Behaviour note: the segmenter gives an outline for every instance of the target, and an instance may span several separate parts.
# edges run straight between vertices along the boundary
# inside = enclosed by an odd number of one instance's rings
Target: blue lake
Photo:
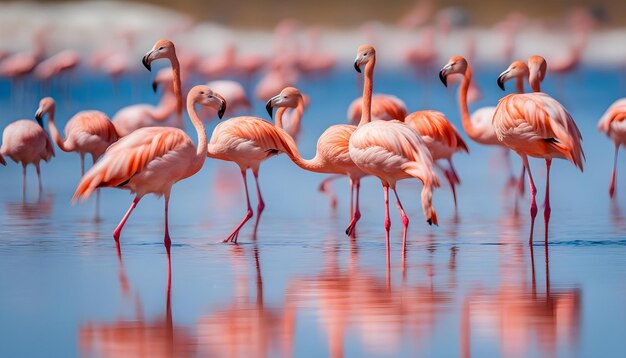
[[[353,241],[343,233],[348,223],[348,180],[338,180],[332,185],[340,200],[336,211],[331,210],[327,197],[316,190],[322,175],[302,171],[282,155],[266,161],[261,168],[261,183],[266,205],[255,240],[252,235],[253,219],[241,232],[238,245],[220,243],[245,214],[245,197],[236,165],[208,159],[200,173],[175,185],[170,205],[170,228],[173,242],[170,271],[163,243],[163,201],[150,196],[142,200],[122,233],[120,256],[111,234],[133,198],[124,190],[102,190],[100,220],[95,220],[95,200],[78,205],[69,204],[80,174],[78,154],[56,151],[56,158],[42,166],[44,192],[38,197],[34,169],[29,167],[27,195],[22,197],[21,167],[13,163],[0,169],[0,355],[6,357],[83,356],[94,357],[225,356],[372,357],[376,356],[479,357],[617,357],[626,347],[626,165],[620,159],[617,200],[609,201],[608,188],[614,145],[596,130],[596,122],[610,104],[625,93],[626,82],[610,69],[586,68],[561,80],[549,75],[543,88],[567,107],[582,131],[587,162],[583,174],[566,161],[553,162],[551,183],[552,207],[549,247],[543,246],[543,219],[540,207],[532,251],[528,245],[528,197],[520,203],[520,216],[514,215],[512,193],[504,189],[508,173],[497,150],[468,141],[471,154],[454,158],[462,184],[458,189],[459,207],[456,219],[450,190],[444,183],[433,199],[439,216],[439,228],[426,225],[419,203],[420,182],[406,179],[398,189],[410,219],[407,253],[402,254],[402,224],[393,205],[390,258],[386,258],[382,190],[374,178],[363,179],[361,203],[363,214]],[[151,74],[143,71],[121,81],[115,90],[109,79],[80,72],[71,76],[71,87],[53,86],[58,105],[57,120],[61,126],[78,110],[99,109],[111,115],[123,106],[139,102],[156,102],[158,97],[150,91]],[[313,157],[318,136],[331,124],[345,122],[346,107],[360,93],[349,61],[340,65],[346,69],[318,79],[303,81],[299,88],[311,97],[311,105],[305,114],[299,146],[304,157]],[[407,69],[387,70],[376,71],[375,92],[393,93],[406,101],[410,110],[439,109],[461,129],[455,90],[444,88],[433,73],[432,79],[418,82]],[[10,82],[0,81],[1,128],[18,118],[33,118],[40,94],[32,82],[21,85],[20,93],[10,94]],[[492,105],[503,95],[494,81],[505,65],[478,69],[478,82],[484,98],[470,108]],[[544,161],[532,160],[540,204],[543,200],[545,176]],[[266,119],[263,102],[255,101],[255,114]],[[207,123],[209,135],[216,123]]]

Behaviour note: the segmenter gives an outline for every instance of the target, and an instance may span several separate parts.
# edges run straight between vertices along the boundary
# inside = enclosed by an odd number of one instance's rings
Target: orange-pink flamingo
[[[599,131],[606,134],[614,143],[615,147],[613,169],[609,189],[609,195],[612,199],[615,196],[616,182],[617,159],[620,146],[626,146],[626,98],[621,98],[616,101],[608,108],[599,121],[598,126]]]
[[[350,211],[351,221],[346,231],[347,235],[352,236],[357,222],[361,216],[359,205],[360,179],[366,174],[354,164],[349,155],[349,139],[357,126],[342,124],[331,126],[322,133],[318,140],[314,158],[308,160],[301,157],[296,147],[289,154],[294,163],[303,169],[314,172],[332,174],[338,174],[348,176],[350,180]],[[302,106],[303,98],[299,90],[292,87],[288,87],[267,102],[266,108],[271,118],[273,108],[278,108],[276,115],[276,126],[281,127],[281,117],[287,108],[298,108]],[[356,201],[353,200],[356,193]],[[299,111],[298,116],[303,112]]]
[[[228,109],[224,116],[232,116],[236,113],[243,111],[252,111],[252,106],[246,94],[244,87],[239,82],[230,80],[217,80],[208,82],[207,85],[215,91],[219,93],[224,97],[228,104]]]
[[[396,190],[396,182],[402,179],[414,177],[423,182],[423,188],[421,193],[423,212],[429,224],[437,224],[437,216],[432,203],[433,189],[439,185],[437,177],[433,170],[433,161],[429,151],[420,135],[408,125],[399,121],[371,121],[373,78],[376,55],[374,47],[370,45],[362,45],[358,50],[354,66],[357,71],[361,73],[361,67],[365,65],[362,115],[358,126],[351,136],[349,142],[349,151],[350,157],[357,166],[366,173],[373,175],[379,178],[383,187],[385,206],[385,225],[387,250],[389,246],[389,232],[391,224],[389,215],[388,192],[390,187],[394,192],[403,223],[403,251],[406,246],[406,237],[409,220],[405,213]]]
[[[43,123],[40,117],[36,117],[37,123],[31,120],[24,119],[13,122],[4,129],[2,137],[2,145],[0,148],[0,163],[6,166],[5,156],[17,163],[21,163],[23,168],[23,194],[25,197],[26,187],[26,169],[27,165],[32,164],[35,166],[38,178],[39,192],[42,190],[42,185],[40,169],[40,160],[47,162],[54,156],[54,151],[52,143],[48,135],[44,129]]]
[[[407,109],[405,104],[402,100],[395,96],[386,94],[375,94],[372,96],[371,109],[372,122],[373,121],[381,120],[386,121],[394,120],[403,121],[407,115]],[[362,97],[358,97],[351,102],[347,112],[348,120],[350,124],[358,124],[362,115]]]
[[[533,236],[534,222],[537,212],[536,191],[528,160],[528,156],[546,159],[546,192],[544,208],[545,234],[545,241],[547,245],[548,235],[548,226],[551,211],[549,193],[549,177],[552,158],[567,159],[582,171],[583,169],[584,154],[581,143],[582,137],[578,128],[572,117],[560,103],[545,93],[538,92],[525,94],[512,94],[502,98],[499,102],[494,115],[492,124],[498,139],[520,156],[528,174],[531,194],[531,205],[530,209],[531,221],[529,244],[532,244]],[[532,87],[537,86],[540,76],[533,79]]]
[[[44,81],[49,81],[52,77],[57,76],[74,68],[80,64],[80,54],[74,50],[64,50],[44,60],[35,67],[34,73],[37,78]]]
[[[226,103],[222,97],[206,86],[194,86],[187,95],[187,110],[198,137],[197,148],[190,137],[181,129],[169,127],[154,127],[140,128],[111,145],[105,154],[83,177],[78,185],[73,197],[73,201],[80,199],[85,200],[99,187],[113,187],[130,190],[136,197],[114,232],[114,238],[118,243],[122,228],[142,197],[149,193],[165,197],[165,229],[164,244],[169,254],[171,243],[168,224],[168,207],[171,189],[174,184],[197,173],[204,164],[207,139],[205,128],[195,112],[194,104],[199,104],[216,109],[220,118],[225,111]]]

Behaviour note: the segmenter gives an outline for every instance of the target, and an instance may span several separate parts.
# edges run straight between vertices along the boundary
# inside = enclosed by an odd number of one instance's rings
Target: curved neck
[[[196,130],[198,139],[196,156],[195,161],[196,166],[198,171],[202,166],[206,157],[207,149],[207,136],[204,125],[199,118],[195,110],[193,100],[188,99],[187,104],[187,109],[190,119],[193,125]]]
[[[540,83],[539,77],[535,74],[531,74],[529,78],[529,80],[531,87],[533,90],[533,92],[541,92]]]
[[[286,153],[289,157],[296,165],[302,169],[313,172],[322,173],[328,173],[328,170],[323,159],[319,156],[317,151],[315,156],[311,159],[304,159],[300,154],[294,141],[290,147],[292,153]],[[286,132],[285,135],[289,135]],[[289,136],[292,140],[291,136]]]
[[[364,83],[362,101],[362,109],[361,118],[359,123],[359,127],[367,123],[371,122],[371,108],[373,88],[373,76],[376,59],[374,55],[370,61],[366,64],[364,74]]]
[[[470,83],[472,79],[472,70],[468,63],[465,73],[459,92],[458,96],[458,100],[461,113],[462,125],[465,131],[470,137],[474,137],[476,135],[476,131],[471,121],[468,106],[467,99],[467,95]]]
[[[71,151],[71,148],[67,148],[56,126],[54,118],[55,116],[55,107],[53,107],[49,110],[48,115],[48,122],[49,128],[52,138],[56,144],[62,151],[67,152]]]
[[[159,121],[164,121],[175,111],[177,104],[177,100],[172,93],[166,92],[162,97],[158,105],[157,105],[153,114],[154,118]]]
[[[517,77],[516,80],[516,91],[519,95],[520,94],[524,93],[524,81],[522,77]]]
[[[284,129],[284,126],[282,120],[284,114],[287,109],[287,107],[281,107],[276,111],[275,122],[275,126],[279,128]]]
[[[183,104],[183,98],[181,85],[180,70],[180,65],[176,55],[174,55],[171,59],[172,70],[173,74],[173,86],[174,94],[177,100],[176,112],[179,117],[179,120],[182,120]]]

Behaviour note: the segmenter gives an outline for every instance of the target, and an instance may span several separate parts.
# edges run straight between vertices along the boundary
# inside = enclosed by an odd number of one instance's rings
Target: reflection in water
[[[135,312],[135,319],[119,319],[113,322],[90,322],[79,327],[79,343],[82,355],[105,357],[188,357],[194,355],[193,337],[186,328],[174,326],[171,307],[171,265],[169,255],[167,260],[168,268],[166,290],[165,309],[162,317],[150,320],[144,318],[141,310],[142,306],[139,297],[136,297]],[[119,283],[123,296],[130,297],[134,296],[127,278],[118,245],[118,251],[120,262]]]
[[[531,278],[530,286],[524,278],[527,272],[524,268],[524,252],[513,245],[513,260],[508,260],[509,253],[502,255],[501,276],[500,286],[496,290],[482,289],[475,289],[466,296],[461,313],[461,349],[464,357],[471,357],[471,335],[474,331],[480,337],[500,342],[501,354],[506,357],[529,356],[531,344],[534,338],[538,341],[540,350],[547,356],[554,356],[558,347],[562,342],[566,348],[579,340],[579,327],[581,311],[580,299],[581,295],[580,289],[555,289],[551,287],[548,250],[545,246],[545,288],[542,292],[537,289],[534,248],[530,248]]]
[[[50,231],[50,221],[54,204],[54,197],[51,195],[40,196],[36,202],[28,202],[24,201],[16,202],[5,202],[4,209],[5,213],[3,222],[3,226],[9,229],[20,236],[27,237],[36,237],[41,238],[46,236]]]

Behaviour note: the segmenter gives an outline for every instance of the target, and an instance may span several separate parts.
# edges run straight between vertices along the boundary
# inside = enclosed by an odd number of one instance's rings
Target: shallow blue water
[[[594,357],[619,356],[626,338],[626,227],[623,176],[618,177],[618,200],[609,201],[607,191],[613,152],[611,142],[596,131],[596,122],[608,105],[625,91],[619,78],[608,70],[585,69],[561,82],[549,76],[544,87],[569,109],[582,131],[587,159],[584,175],[565,161],[555,161],[552,170],[552,216],[548,250],[542,244],[543,222],[540,208],[533,251],[528,249],[528,199],[520,204],[521,216],[514,216],[512,194],[504,189],[507,174],[497,150],[469,142],[471,154],[454,158],[463,183],[458,190],[459,208],[455,219],[450,191],[445,185],[434,195],[441,226],[429,227],[422,217],[419,200],[420,183],[403,181],[398,190],[411,220],[406,254],[401,253],[401,222],[393,206],[391,251],[388,260],[385,253],[382,195],[379,183],[371,178],[363,180],[361,204],[364,213],[354,242],[342,234],[348,222],[347,180],[332,184],[340,203],[335,213],[317,187],[323,176],[300,170],[283,155],[266,161],[261,168],[261,185],[267,205],[254,241],[252,220],[239,236],[239,245],[219,243],[243,217],[245,206],[240,176],[233,164],[208,160],[200,173],[174,186],[170,208],[170,228],[173,241],[170,276],[163,244],[163,199],[144,198],[122,233],[120,258],[111,233],[133,198],[126,192],[112,189],[102,191],[100,220],[96,222],[94,200],[75,206],[69,202],[79,178],[79,156],[58,151],[50,164],[43,164],[44,193],[38,198],[34,170],[29,168],[27,197],[22,199],[21,168],[13,163],[0,170],[0,344],[3,356],[290,356],[527,356]],[[140,72],[130,80],[123,79],[116,90],[106,78],[81,73],[73,75],[71,89],[56,88],[59,126],[80,109],[100,109],[111,115],[120,107],[137,102],[154,102],[157,98],[150,90],[150,73]],[[313,157],[317,137],[331,124],[345,122],[345,109],[358,92],[354,73],[340,71],[326,77],[302,83],[301,90],[311,96],[311,106],[305,114],[300,146],[303,157]],[[378,70],[374,90],[399,95],[411,110],[427,108],[442,110],[461,129],[454,91],[444,88],[435,77],[420,86],[407,70]],[[0,82],[1,127],[20,117],[33,118],[39,95],[30,82],[23,95],[10,97],[8,81]],[[478,79],[484,98],[471,109],[494,104],[502,94],[494,82],[502,68],[479,68]],[[545,171],[542,161],[531,162],[542,201]],[[266,119],[262,102],[256,102],[255,113]]]

